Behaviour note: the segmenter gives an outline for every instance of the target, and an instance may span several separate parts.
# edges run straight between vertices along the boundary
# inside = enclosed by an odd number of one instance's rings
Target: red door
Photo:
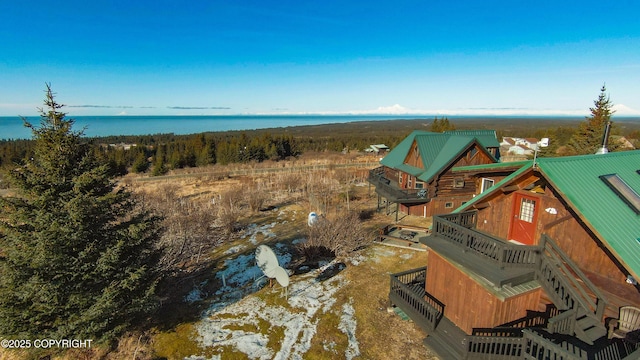
[[[534,245],[534,240],[538,207],[538,200],[534,197],[529,196],[522,194],[516,193],[512,216],[512,220],[510,228],[509,239],[514,240],[526,245]]]

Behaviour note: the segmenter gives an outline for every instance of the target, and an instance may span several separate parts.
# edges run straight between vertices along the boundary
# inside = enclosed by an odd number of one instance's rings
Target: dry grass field
[[[242,206],[235,231],[218,239],[216,245],[192,255],[163,291],[162,306],[152,326],[122,337],[114,349],[96,346],[88,350],[68,350],[64,352],[0,352],[0,359],[16,359],[52,355],[52,359],[380,359],[438,359],[421,342],[426,335],[413,323],[388,310],[389,274],[426,265],[426,253],[374,244],[347,256],[303,263],[296,258],[295,245],[304,240],[307,233],[307,215],[312,210],[333,219],[347,209],[365,214],[363,226],[372,238],[379,227],[394,221],[395,216],[376,212],[376,195],[365,182],[367,169],[377,166],[373,158],[338,154],[316,154],[292,161],[268,164],[193,169],[154,178],[128,176],[120,181],[134,193],[150,195],[170,192],[179,201],[210,203],[223,198],[220,194],[240,189],[244,192],[259,191],[268,195],[258,212]],[[290,270],[290,284],[286,291],[276,283],[271,287],[255,265],[254,252],[259,244],[266,244],[274,250],[282,266]],[[402,216],[401,223],[425,226],[430,224],[420,217]],[[327,194],[319,191],[329,178],[334,180]],[[351,185],[341,186],[341,180]]]

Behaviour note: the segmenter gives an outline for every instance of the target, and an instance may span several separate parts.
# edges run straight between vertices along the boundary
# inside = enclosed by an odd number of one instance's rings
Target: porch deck
[[[472,277],[476,274],[480,274],[495,287],[501,287],[505,285],[514,286],[526,283],[535,279],[535,270],[531,268],[505,267],[496,266],[494,262],[468,252],[468,250],[454,246],[447,240],[441,238],[435,235],[422,238],[421,241],[424,245],[432,249],[452,262],[456,263],[459,268]]]
[[[427,251],[428,247],[420,242],[420,239],[430,234],[430,229],[421,227],[414,226],[390,224],[379,229],[379,234],[375,241],[383,245],[405,248],[420,251]]]
[[[473,328],[472,334],[467,334],[447,317],[446,305],[426,291],[427,268],[422,268],[391,275],[389,303],[399,307],[430,335],[424,342],[445,359],[584,359],[623,360],[640,359],[640,343],[607,339],[604,321],[608,302],[600,290],[550,238],[543,236],[539,246],[516,245],[476,230],[477,212],[469,212],[435,216],[431,235],[421,240],[435,252],[453,261],[470,278],[475,278],[478,283],[491,283],[496,291],[512,288],[501,283],[542,286],[545,295],[538,309],[528,309],[526,317],[493,328],[483,329]],[[452,319],[459,316],[451,313]]]
[[[558,312],[552,307],[545,312],[532,312],[527,317],[493,329],[474,329],[473,334],[466,334],[446,317],[446,306],[431,295],[425,292],[427,268],[423,267],[391,275],[389,299],[392,306],[397,306],[428,334],[423,343],[428,346],[444,359],[499,359],[504,360],[529,359],[572,359],[635,360],[640,359],[640,344],[617,339],[610,340],[602,338],[591,346],[566,335],[550,333],[547,329],[550,318]]]
[[[371,185],[375,186],[375,190],[377,194],[394,203],[409,204],[413,204],[426,203],[430,201],[426,189],[404,189],[400,188],[397,182],[389,179],[384,176],[384,167],[379,167],[369,171],[368,181]]]

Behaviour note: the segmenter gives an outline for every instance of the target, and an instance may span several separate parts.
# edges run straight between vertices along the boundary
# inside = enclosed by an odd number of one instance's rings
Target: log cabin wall
[[[430,216],[444,214],[448,214],[471,199],[473,195],[467,195],[465,196],[441,196],[431,201],[431,206],[430,213],[426,216]]]
[[[567,209],[561,201],[556,198],[552,192],[548,188],[547,192],[550,196],[545,196],[545,200],[544,209],[552,208],[558,210],[556,215],[541,210],[538,227],[540,233],[546,233],[572,260],[578,264],[581,269],[598,274],[603,277],[616,281],[620,281],[626,277],[620,270],[598,239],[589,232],[585,226],[576,218],[574,214]]]
[[[485,285],[479,283],[435,251],[430,251],[428,255],[428,264],[426,287],[426,291],[445,304],[444,315],[469,335],[474,328],[495,327],[521,318],[527,315],[527,310],[536,310],[539,306],[542,288],[537,288],[519,295],[515,295],[504,299],[500,298]]]
[[[415,139],[412,145],[403,162],[406,164],[419,168],[424,169],[423,160],[418,148],[417,141],[416,143]]]
[[[554,194],[548,187],[543,194],[522,190],[499,195],[490,201],[490,206],[478,211],[477,229],[508,241],[510,227],[513,214],[514,198],[516,193],[523,193],[537,198],[539,202],[535,238],[537,243],[542,235],[546,234],[582,269],[613,280],[619,281],[625,277],[618,267],[605,250],[599,246],[599,241],[590,235],[586,229]]]
[[[490,205],[491,206],[478,210],[477,229],[503,239],[507,239],[510,224],[510,220],[512,216],[513,200],[513,191],[512,193],[502,194],[489,201]]]

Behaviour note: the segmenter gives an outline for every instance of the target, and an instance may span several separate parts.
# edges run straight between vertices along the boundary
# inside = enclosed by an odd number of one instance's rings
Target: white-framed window
[[[403,181],[403,174],[402,172],[398,172],[398,182],[401,186]]]
[[[450,209],[448,208],[453,208],[453,202],[446,202],[445,204],[445,208]]]
[[[523,198],[521,202],[520,209],[520,220],[530,223],[533,223],[533,220],[535,212],[535,200],[534,200]]]
[[[410,189],[412,188],[412,181],[413,177],[412,176],[408,176],[408,184],[407,188]]]
[[[425,183],[420,181],[416,181],[415,184],[415,188],[418,189],[423,189],[425,184]]]
[[[481,193],[487,190],[493,186],[494,186],[495,182],[493,179],[486,178],[482,178],[481,181],[481,187],[480,191]]]
[[[463,188],[465,185],[464,179],[462,178],[455,178],[453,182],[453,187],[456,188]]]

